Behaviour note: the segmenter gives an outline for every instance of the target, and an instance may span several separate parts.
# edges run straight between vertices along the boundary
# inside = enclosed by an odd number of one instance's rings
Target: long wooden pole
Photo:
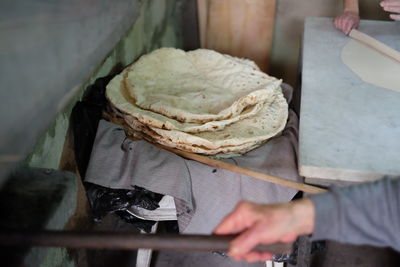
[[[305,184],[288,180],[283,178],[274,176],[256,171],[228,163],[205,156],[200,155],[176,149],[159,144],[155,143],[152,143],[153,145],[171,152],[185,158],[192,160],[211,166],[228,170],[234,172],[246,175],[253,178],[273,183],[290,188],[305,192],[311,194],[317,194],[327,192],[325,189],[315,186]],[[112,117],[106,117],[111,121],[116,124],[120,125],[124,128],[124,122]],[[127,137],[136,141],[141,139],[130,136]]]
[[[311,194],[315,194],[327,192],[327,190],[314,186],[292,181],[282,178],[270,175],[239,166],[228,163],[218,160],[192,153],[183,151],[168,147],[158,144],[153,144],[158,147],[162,148],[185,158],[197,161],[207,165],[224,169],[234,172],[246,175],[254,178],[273,183],[281,185],[286,187],[291,188]]]
[[[191,251],[227,251],[231,241],[237,236],[233,235],[195,235],[161,234],[140,234],[128,232],[85,232],[49,230],[31,231],[8,230],[2,229],[0,232],[0,246],[30,246],[53,247],[83,248],[100,249],[111,249],[130,250],[144,248],[158,250]],[[290,252],[292,248],[292,244],[286,243],[275,243],[267,245],[259,244],[254,250],[268,252],[275,254],[278,253],[286,253]]]

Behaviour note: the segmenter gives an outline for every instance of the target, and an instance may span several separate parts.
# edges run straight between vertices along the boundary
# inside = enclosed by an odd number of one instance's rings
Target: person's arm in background
[[[343,12],[339,15],[338,15],[334,21],[334,25],[337,29],[342,31],[344,34],[348,35],[352,29],[357,28],[360,21],[359,10],[358,0],[343,0],[343,6],[344,4]]]
[[[387,12],[393,13],[395,14],[390,14],[390,18],[397,21],[400,21],[400,0],[385,0],[380,3],[380,4],[383,9]]]
[[[341,188],[334,187],[331,192],[318,195],[313,195],[307,198],[286,203],[270,205],[265,205],[243,202],[237,206],[231,214],[227,215],[215,230],[216,234],[241,234],[233,240],[230,247],[229,255],[238,260],[260,261],[269,259],[273,256],[268,253],[254,252],[250,250],[258,244],[267,244],[277,242],[290,242],[295,240],[296,236],[313,233],[313,240],[322,240],[326,239],[355,244],[367,244],[377,246],[389,246],[400,251],[400,179],[390,179],[386,178],[377,182]]]

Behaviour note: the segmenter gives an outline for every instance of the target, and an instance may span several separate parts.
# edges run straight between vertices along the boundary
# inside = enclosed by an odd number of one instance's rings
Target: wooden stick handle
[[[176,149],[159,144],[155,143],[152,143],[153,145],[171,152],[185,158],[193,160],[207,165],[224,169],[249,176],[253,178],[273,183],[290,188],[305,192],[311,194],[317,194],[326,192],[328,191],[319,187],[292,181],[282,178],[270,175],[249,169],[217,160],[204,156]],[[107,118],[112,122],[121,126],[124,127],[124,122],[112,117]],[[131,136],[127,137],[135,141],[142,139]]]
[[[117,249],[130,250],[144,248],[158,250],[191,251],[228,251],[231,241],[238,236],[234,235],[188,235],[166,234],[141,234],[129,232],[85,232],[69,231],[47,230],[30,231],[16,230],[6,230],[2,229],[0,232],[0,246],[24,246],[59,247],[78,248],[101,249]],[[253,251],[269,252],[274,254],[278,253],[282,254],[291,252],[292,248],[292,244],[286,243],[275,243],[273,244],[256,246]]]
[[[386,56],[400,63],[400,52],[396,51],[396,50],[375,39],[368,35],[357,30],[353,29],[350,33],[349,36],[354,39],[369,47]]]
[[[315,194],[327,192],[327,190],[314,186],[292,181],[282,178],[270,175],[249,169],[228,163],[218,160],[192,153],[183,151],[168,147],[158,144],[153,144],[158,147],[162,148],[185,158],[197,161],[207,165],[224,169],[234,172],[246,175],[254,178],[273,183],[301,191],[311,194]]]

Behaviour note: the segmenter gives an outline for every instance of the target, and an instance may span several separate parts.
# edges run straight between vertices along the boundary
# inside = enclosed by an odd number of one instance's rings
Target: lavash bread
[[[196,133],[206,131],[213,131],[222,130],[225,126],[233,123],[245,118],[250,117],[258,113],[263,106],[263,102],[256,103],[255,105],[246,107],[242,112],[236,116],[223,120],[215,121],[211,121],[204,123],[188,123],[180,122],[158,113],[148,110],[142,109],[136,105],[128,93],[125,87],[124,78],[129,69],[125,69],[122,73],[114,77],[107,86],[106,96],[110,102],[119,110],[134,117],[142,123],[156,128],[181,131],[189,133]]]
[[[107,86],[106,95],[111,104],[115,114],[123,119],[125,129],[132,135],[153,142],[191,152],[211,155],[242,154],[259,146],[283,130],[285,126],[288,114],[288,106],[280,87],[280,81],[259,71],[254,62],[225,55],[212,51],[203,49],[187,52],[171,48],[163,48],[144,56],[135,63],[113,78]],[[218,106],[218,100],[224,105]],[[202,101],[204,96],[207,101]],[[171,62],[175,58],[177,62]]]
[[[211,149],[204,146],[180,143],[174,143],[173,141],[166,137],[159,135],[147,126],[142,124],[132,117],[125,117],[125,126],[127,130],[131,135],[136,137],[141,138],[154,143],[158,143],[162,145],[180,149],[189,152],[202,154],[207,155],[220,155],[224,154],[231,153],[231,155],[243,154],[257,147],[262,144],[265,140],[262,142],[251,142],[243,144],[236,146],[228,146],[220,147],[215,149]]]
[[[221,120],[236,116],[242,112],[246,107],[268,99],[274,90],[280,86],[281,81],[254,69],[248,64],[241,64],[212,50],[200,49],[189,52],[173,48],[161,48],[141,57],[138,61],[131,66],[125,80],[127,89],[135,104],[143,109],[150,110],[181,122],[191,122],[202,123],[210,121]]]
[[[223,130],[211,132],[203,132],[195,134],[190,134],[174,130],[166,130],[150,127],[149,128],[161,136],[169,139],[176,144],[191,144],[204,147],[211,149],[215,149],[228,146],[236,146],[252,142],[260,142],[270,138],[283,130],[288,116],[288,108],[287,103],[280,90],[275,90],[275,94],[273,102],[270,104],[265,104],[263,108],[257,114],[252,117],[241,120],[224,128]]]

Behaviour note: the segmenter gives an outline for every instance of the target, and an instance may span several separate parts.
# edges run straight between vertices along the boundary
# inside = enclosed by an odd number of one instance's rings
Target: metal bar
[[[229,243],[235,238],[235,235],[228,235],[224,236],[218,235],[194,235],[140,234],[128,232],[85,232],[45,230],[41,231],[26,231],[0,230],[0,246],[30,246],[53,247],[84,248],[97,249],[132,250],[142,248],[157,250],[196,251],[227,251],[229,247]],[[282,253],[287,253],[291,251],[293,245],[286,243],[276,243],[274,244],[257,246],[254,250],[269,252],[273,254]]]

